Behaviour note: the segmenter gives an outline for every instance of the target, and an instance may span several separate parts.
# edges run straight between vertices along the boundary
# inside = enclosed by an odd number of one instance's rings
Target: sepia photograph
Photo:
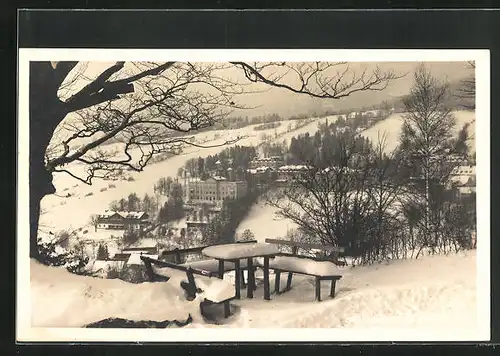
[[[19,49],[19,135],[17,275],[17,339],[21,341],[281,341],[488,340],[490,331],[489,242],[489,51],[482,50],[86,50]]]

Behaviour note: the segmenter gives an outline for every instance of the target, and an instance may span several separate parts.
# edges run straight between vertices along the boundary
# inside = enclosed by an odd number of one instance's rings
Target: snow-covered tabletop
[[[226,260],[270,256],[280,253],[276,245],[263,243],[234,243],[232,244],[227,244],[212,246],[206,248],[202,250],[202,254],[212,258]]]

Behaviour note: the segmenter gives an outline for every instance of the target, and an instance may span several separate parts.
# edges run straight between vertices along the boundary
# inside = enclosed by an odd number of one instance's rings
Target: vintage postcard
[[[269,341],[485,341],[490,339],[489,124],[489,51],[481,50],[147,50],[21,49],[19,56],[17,341],[160,341],[164,342]]]

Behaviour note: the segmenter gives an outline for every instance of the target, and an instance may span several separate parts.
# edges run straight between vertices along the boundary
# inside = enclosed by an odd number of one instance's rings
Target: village
[[[118,274],[129,266],[143,266],[139,256],[146,256],[157,259],[164,259],[163,252],[175,249],[187,249],[203,245],[201,232],[206,229],[212,219],[220,214],[224,201],[230,200],[237,201],[247,196],[250,186],[260,187],[265,186],[281,187],[286,186],[288,182],[309,169],[305,164],[293,164],[289,153],[274,155],[268,150],[265,155],[260,146],[260,156],[253,157],[245,167],[235,167],[231,158],[215,161],[214,168],[204,174],[203,180],[198,173],[193,175],[186,169],[178,171],[180,175],[172,180],[178,184],[182,193],[182,218],[164,224],[160,221],[158,208],[152,213],[144,211],[114,210],[107,209],[102,212],[97,212],[91,217],[93,228],[80,230],[86,233],[74,235],[70,238],[82,247],[81,251],[89,258],[88,271],[97,275],[105,276]],[[335,128],[338,133],[344,133],[352,130],[355,134],[359,134],[393,114],[395,109],[384,110],[357,111],[337,115]],[[476,193],[476,181],[475,162],[450,155],[446,160],[454,160],[456,165],[450,175],[447,188],[458,196],[467,196]],[[250,229],[235,237],[233,242],[241,239],[251,240],[255,237]],[[356,119],[361,125],[347,125],[347,121]],[[129,241],[123,236],[128,234],[138,237]],[[198,256],[183,256],[182,262],[189,258],[203,258]],[[328,126],[328,118],[324,124]]]

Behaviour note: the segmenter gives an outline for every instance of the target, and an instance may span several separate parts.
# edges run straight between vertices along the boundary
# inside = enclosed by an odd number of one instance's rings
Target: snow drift
[[[63,268],[50,267],[31,261],[31,295],[32,327],[79,327],[112,317],[134,320],[151,320],[155,321],[174,320],[187,320],[190,314],[194,320],[201,320],[199,309],[200,300],[187,301],[180,283],[183,279],[183,275],[173,275],[169,281],[164,283],[150,283],[132,284],[116,279],[104,279],[75,275],[68,272]]]

